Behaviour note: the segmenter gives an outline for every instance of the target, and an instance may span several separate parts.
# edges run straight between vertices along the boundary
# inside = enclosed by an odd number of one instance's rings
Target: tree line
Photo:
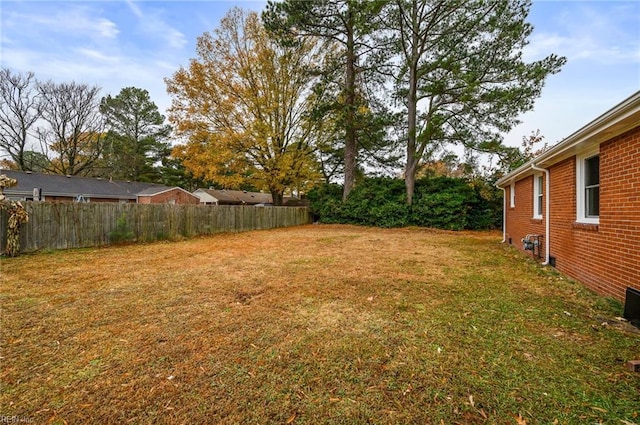
[[[517,116],[531,109],[549,75],[559,72],[566,59],[553,54],[532,62],[524,61],[523,50],[534,28],[526,21],[531,4],[529,0],[287,0],[269,2],[261,15],[235,8],[229,11],[218,28],[199,37],[196,57],[165,81],[173,100],[168,116],[187,141],[175,152],[197,176],[236,183],[249,181],[270,190],[276,200],[288,188],[306,190],[320,181],[342,183],[342,200],[346,201],[359,178],[365,173],[403,170],[406,204],[412,204],[416,179],[425,173],[425,166],[455,158],[452,152],[458,145],[466,154],[465,164],[473,164],[481,153],[497,156],[497,168],[503,170],[522,159],[522,151],[504,145],[501,137],[518,123]]]
[[[78,176],[100,177],[110,179],[164,183],[183,186],[194,186],[198,183],[191,181],[188,173],[181,164],[171,157],[171,129],[146,90],[133,87],[125,87],[115,96],[100,97],[100,87],[73,82],[38,81],[33,72],[19,73],[3,67],[0,71],[0,151],[5,155],[1,167],[29,171]]]
[[[144,89],[125,88],[117,96],[98,99],[98,89],[81,84],[35,83],[33,73],[17,74],[2,70],[1,149],[22,169],[41,169],[50,172],[107,176],[134,180],[167,178],[173,174],[209,182],[223,187],[268,190],[278,206],[287,192],[306,193],[320,183],[340,183],[342,202],[347,202],[355,186],[367,175],[401,175],[404,186],[403,202],[412,205],[419,178],[438,174],[465,176],[478,173],[478,155],[488,154],[497,159],[491,171],[495,175],[523,162],[531,152],[531,142],[523,150],[503,145],[501,136],[518,124],[517,116],[531,109],[548,76],[560,71],[566,59],[553,54],[531,62],[524,61],[523,51],[534,28],[526,21],[532,3],[528,0],[272,0],[261,14],[232,8],[213,31],[203,33],[197,40],[196,57],[165,80],[172,103],[168,111],[169,127]],[[30,127],[35,126],[41,151],[25,149]],[[5,124],[14,113],[13,128]]]

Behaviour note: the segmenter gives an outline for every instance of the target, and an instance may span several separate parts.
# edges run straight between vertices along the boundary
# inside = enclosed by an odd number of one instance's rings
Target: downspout
[[[501,243],[505,243],[506,241],[506,210],[507,206],[506,195],[506,191],[505,187],[500,187],[501,190],[502,188],[503,196],[503,226],[502,224],[503,230],[503,239]]]
[[[542,168],[536,166],[534,162],[531,165],[532,170],[544,172],[545,174],[545,238],[544,236],[545,244],[545,260],[541,265],[545,266],[549,264],[550,250],[550,203],[550,187],[549,170]]]

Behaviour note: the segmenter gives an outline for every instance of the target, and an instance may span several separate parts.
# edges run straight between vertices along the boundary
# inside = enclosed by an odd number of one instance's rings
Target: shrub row
[[[467,179],[446,177],[434,177],[417,180],[412,205],[407,205],[404,180],[388,178],[367,178],[354,188],[346,202],[342,202],[342,187],[334,184],[328,184],[317,187],[308,194],[311,209],[317,220],[326,223],[340,223],[384,227],[400,227],[411,226],[430,227],[451,230],[471,229],[475,230],[496,228],[500,227],[502,218],[502,193],[485,181],[471,181]]]

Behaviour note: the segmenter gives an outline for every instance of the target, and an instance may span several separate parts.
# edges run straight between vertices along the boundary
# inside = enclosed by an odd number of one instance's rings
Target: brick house
[[[152,187],[143,190],[137,194],[137,202],[140,204],[155,204],[159,203],[178,204],[189,204],[198,205],[200,202],[200,198],[189,192],[179,187],[168,187],[165,186],[161,187]]]
[[[9,200],[14,200],[56,202],[109,202],[149,204],[153,203],[190,204],[199,204],[200,201],[198,197],[178,187],[170,187],[160,184],[122,181],[76,176],[70,176],[10,170],[0,170],[0,173],[17,180],[17,186],[5,189],[4,193]]]
[[[639,91],[572,134],[547,151],[501,178],[496,184],[504,190],[504,207],[503,241],[515,245],[521,250],[534,254],[544,264],[550,264],[565,274],[581,282],[597,293],[623,300],[627,289],[640,291],[640,95]]]

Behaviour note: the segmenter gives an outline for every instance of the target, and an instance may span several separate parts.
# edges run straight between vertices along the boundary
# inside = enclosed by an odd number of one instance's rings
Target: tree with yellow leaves
[[[318,169],[308,137],[308,95],[315,78],[312,72],[321,54],[312,39],[285,45],[270,38],[256,13],[234,8],[223,18],[219,27],[211,33],[204,33],[197,41],[197,59],[192,59],[187,69],[181,67],[166,83],[173,102],[168,115],[179,134],[186,137],[187,143],[175,147],[173,155],[182,159],[184,164],[195,176],[218,182],[226,187],[235,188],[245,183],[267,190],[272,194],[275,205],[281,205],[285,190],[304,189],[318,179]]]

